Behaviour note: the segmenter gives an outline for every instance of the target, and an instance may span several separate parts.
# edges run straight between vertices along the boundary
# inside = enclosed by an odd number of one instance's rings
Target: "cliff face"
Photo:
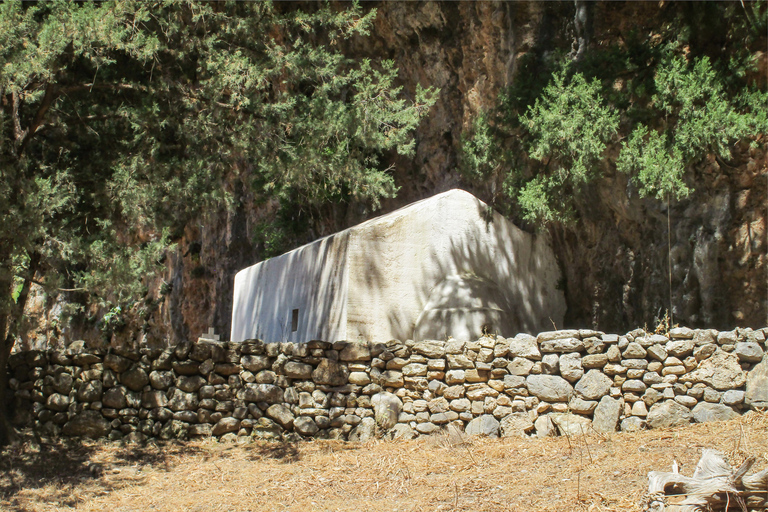
[[[768,320],[766,205],[768,195],[765,138],[754,148],[742,143],[729,163],[710,157],[694,168],[694,192],[687,200],[667,202],[640,198],[627,178],[605,163],[604,177],[590,187],[587,200],[578,205],[577,224],[550,228],[562,272],[567,304],[566,325],[616,331],[646,325],[652,329],[672,303],[672,322],[697,327],[763,326]],[[462,133],[478,113],[494,106],[500,93],[522,77],[521,58],[531,52],[545,53],[564,49],[576,55],[629,36],[629,32],[651,33],[675,15],[697,16],[695,6],[642,2],[585,4],[581,2],[384,2],[373,4],[379,12],[371,36],[350,41],[348,50],[355,56],[394,59],[406,95],[412,94],[418,84],[440,88],[439,100],[417,131],[415,158],[391,157],[400,191],[395,199],[384,201],[380,212],[369,212],[364,206],[352,204],[330,210],[307,226],[305,238],[295,240],[296,245],[356,224],[366,218],[455,187],[467,189],[488,203],[500,205],[505,201],[498,178],[476,183],[465,181],[458,169]],[[168,272],[152,289],[155,299],[141,321],[136,320],[117,338],[130,339],[139,331],[148,344],[164,345],[195,338],[211,325],[226,338],[229,334],[234,272],[262,259],[253,240],[257,222],[272,215],[275,205],[255,205],[246,188],[233,182],[234,211],[213,212],[187,231],[167,260]],[[719,22],[708,17],[691,37],[702,45],[722,45]],[[69,338],[86,338],[97,344],[101,335],[92,325],[82,325],[65,334]],[[766,55],[759,55],[760,73],[756,80],[765,80]],[[40,319],[41,333],[51,316]],[[668,263],[671,259],[671,294]]]

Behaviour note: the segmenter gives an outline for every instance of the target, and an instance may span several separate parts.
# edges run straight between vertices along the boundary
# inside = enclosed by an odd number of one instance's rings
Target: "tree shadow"
[[[298,443],[294,442],[264,441],[252,444],[248,446],[248,452],[247,456],[250,460],[257,461],[265,459],[269,459],[278,460],[284,463],[293,463],[301,460],[301,455]]]
[[[144,445],[62,438],[42,440],[26,433],[18,444],[0,450],[0,509],[21,512],[37,509],[34,505],[39,500],[62,507],[75,507],[84,494],[97,494],[114,491],[143,481],[142,468],[149,467],[163,471],[171,471],[175,456],[197,454],[201,449],[195,446],[176,442],[151,443]]]

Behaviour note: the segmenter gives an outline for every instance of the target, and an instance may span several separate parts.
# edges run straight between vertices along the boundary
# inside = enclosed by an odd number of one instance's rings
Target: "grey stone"
[[[668,356],[667,351],[660,345],[653,345],[647,348],[647,354],[656,360],[664,362]]]
[[[94,439],[106,436],[111,429],[110,424],[102,415],[98,410],[85,410],[71,418],[68,422],[64,424],[62,431],[65,435],[72,436],[88,437]]]
[[[121,373],[127,371],[133,363],[131,360],[120,356],[116,354],[111,353],[104,356],[103,363],[105,367],[110,369],[117,373]]]
[[[176,387],[181,390],[185,392],[194,392],[198,391],[201,387],[205,385],[207,381],[202,377],[198,375],[194,376],[181,376],[176,379]]]
[[[194,375],[200,373],[200,363],[192,361],[174,361],[172,367],[175,372],[180,375]]]
[[[592,420],[580,415],[568,413],[552,413],[548,415],[557,428],[561,435],[574,436],[588,433],[592,425]]]
[[[635,342],[631,342],[624,351],[622,355],[624,358],[628,358],[632,359],[637,358],[645,358],[647,353],[645,348],[640,344]]]
[[[690,382],[697,383],[702,382],[707,384],[718,390],[724,390],[740,388],[746,384],[746,376],[741,367],[737,355],[718,350],[714,355],[700,363],[697,369],[689,373],[681,379],[685,382]]]
[[[220,436],[230,432],[235,432],[239,430],[240,426],[240,420],[233,417],[226,417],[219,420],[213,427],[211,431],[211,435],[216,436]]]
[[[646,417],[648,412],[645,402],[641,400],[632,403],[631,414],[634,416],[642,417]]]
[[[727,331],[719,332],[717,336],[717,342],[719,345],[730,344],[734,344],[738,342],[738,333],[734,330],[732,331]]]
[[[367,343],[348,343],[341,351],[339,356],[342,361],[365,361],[371,359],[371,352]]]
[[[546,374],[551,375],[557,374],[559,369],[559,356],[556,354],[547,354],[542,357],[541,363],[542,373]]]
[[[746,391],[744,399],[746,405],[752,408],[764,408],[768,407],[768,358],[764,358],[762,362],[755,366],[749,373],[746,382]]]
[[[559,359],[559,363],[560,373],[562,377],[571,383],[578,381],[584,374],[584,370],[582,365],[580,353],[570,353],[561,355]]]
[[[682,357],[686,357],[692,354],[695,345],[693,340],[677,340],[673,341],[669,341],[665,346],[665,349],[668,354],[672,356],[680,358]]]
[[[549,402],[565,402],[569,401],[573,393],[573,387],[563,377],[548,375],[531,375],[526,378],[526,382],[529,392],[541,400]]]
[[[448,364],[449,369],[463,369],[474,368],[474,363],[466,356],[462,354],[447,354],[446,357]]]
[[[404,381],[402,373],[398,371],[390,370],[385,370],[379,377],[379,382],[380,386],[385,387],[403,387]]]
[[[245,355],[241,357],[241,364],[243,368],[249,371],[254,372],[259,372],[259,371],[271,368],[272,364],[271,360],[268,356],[262,355]]]
[[[583,368],[588,369],[599,369],[604,367],[608,362],[608,358],[607,354],[592,354],[582,357],[582,364]]]
[[[176,420],[168,420],[163,426],[160,432],[159,437],[162,439],[184,439],[188,436],[187,426],[184,422]]]
[[[199,402],[198,398],[196,394],[184,392],[177,388],[175,388],[169,398],[168,406],[172,411],[195,410],[198,408]]]
[[[418,435],[409,425],[405,424],[399,423],[392,428],[389,432],[387,437],[393,440],[410,440],[416,438]]]
[[[322,359],[315,370],[313,371],[311,376],[313,381],[317,384],[335,386],[342,386],[348,382],[349,371],[347,367],[336,361],[329,359]]]
[[[152,387],[156,389],[165,390],[169,389],[174,382],[173,372],[169,371],[156,370],[149,373],[149,381]]]
[[[315,420],[308,416],[300,416],[294,420],[293,425],[295,431],[301,435],[306,437],[315,435],[319,430],[319,428],[316,423]]]
[[[672,400],[655,403],[648,412],[647,421],[650,428],[667,428],[681,426],[690,424],[693,418],[691,411],[686,407]]]
[[[403,409],[403,404],[399,397],[389,392],[382,392],[374,395],[371,399],[371,403],[373,407],[375,422],[381,429],[386,430],[393,428],[397,422],[400,414]]]
[[[122,386],[117,386],[107,390],[103,395],[102,399],[102,403],[105,408],[122,409],[127,407],[127,389]]]
[[[493,437],[492,438],[498,437],[500,425],[499,421],[489,414],[483,414],[468,423],[465,429],[465,433],[468,435]]]
[[[208,437],[212,435],[212,425],[205,423],[200,424],[196,424],[192,425],[188,428],[188,435],[191,437]]]
[[[723,393],[722,397],[722,401],[724,405],[734,406],[739,405],[743,403],[745,398],[745,392],[741,390],[728,390]]]
[[[276,440],[281,438],[282,428],[269,418],[262,417],[257,419],[252,429],[252,436],[254,439],[265,440]]]
[[[704,391],[703,395],[703,399],[707,402],[712,403],[719,403],[722,397],[722,393],[711,388],[707,387]]]
[[[575,395],[570,401],[568,405],[569,408],[572,412],[580,414],[590,414],[594,411],[598,404],[598,402],[593,400],[585,400]]]
[[[351,442],[366,442],[374,438],[375,432],[375,420],[370,417],[366,417],[349,433],[348,440]]]
[[[150,391],[145,391],[142,395],[142,407],[149,409],[152,409],[160,407],[166,407],[168,403],[167,397],[163,391],[159,390],[154,390]]]
[[[458,398],[460,399],[455,399],[451,401],[449,405],[451,410],[455,411],[460,413],[469,411],[471,407],[471,403],[468,399],[464,398]]]
[[[238,398],[247,402],[265,402],[271,404],[283,402],[284,398],[283,390],[278,386],[271,384],[246,384],[242,390],[238,394]]]
[[[282,404],[273,404],[267,408],[266,413],[268,416],[284,428],[289,428],[293,426],[294,417],[289,408]]]
[[[691,396],[687,395],[676,395],[674,400],[678,403],[688,408],[692,408],[698,403],[697,399]]]
[[[357,372],[350,372],[348,380],[350,384],[352,384],[364,386],[370,383],[371,379],[367,373],[363,371]]]
[[[509,374],[522,376],[526,376],[530,373],[533,366],[534,362],[528,359],[521,357],[515,357],[506,367]]]
[[[426,376],[428,370],[426,364],[414,363],[410,363],[402,368],[402,374],[406,377],[413,377]]]
[[[611,345],[608,350],[607,353],[608,360],[613,363],[618,363],[621,359],[621,351],[617,345]]]
[[[623,392],[643,393],[647,390],[647,386],[642,380],[631,379],[624,382],[621,387]]]
[[[420,423],[416,425],[416,431],[422,434],[428,435],[438,431],[440,427],[430,422],[423,422],[425,423]]]
[[[537,338],[537,342],[540,343],[548,341],[570,338],[579,337],[579,331],[575,329],[570,329],[566,330],[561,330],[542,332],[538,334]]]
[[[66,395],[72,390],[73,384],[73,377],[69,373],[63,372],[55,375],[52,383],[53,387],[56,392],[61,394]]]
[[[726,405],[703,402],[695,406],[692,412],[694,420],[699,423],[702,423],[714,421],[725,421],[739,417],[739,414],[735,412],[732,408]]]
[[[312,376],[313,368],[311,365],[289,360],[283,367],[283,374],[287,377],[292,379],[309,380]]]
[[[584,350],[584,344],[579,338],[565,338],[553,340],[541,341],[540,340],[539,347],[542,353],[565,353],[576,352]]]
[[[464,370],[450,370],[446,372],[445,379],[446,384],[451,385],[464,383],[466,379],[466,375]]]
[[[698,346],[694,351],[694,356],[697,361],[702,361],[708,358],[715,353],[717,349],[717,344],[712,343],[701,346]]]
[[[643,419],[636,416],[630,416],[623,419],[621,422],[620,428],[622,432],[636,432],[647,429],[647,421]]]
[[[510,437],[521,437],[533,431],[535,427],[527,412],[515,412],[503,417],[500,422],[499,430],[501,438]]]
[[[428,340],[426,341],[417,342],[412,349],[413,352],[424,356],[431,359],[442,358],[445,354],[445,345],[443,342],[435,340]]]
[[[102,382],[98,380],[94,380],[81,384],[77,393],[77,397],[80,402],[92,402],[101,400],[103,388]]]
[[[443,425],[458,419],[459,417],[458,413],[451,411],[446,412],[431,414],[429,420],[432,423],[439,425]]]
[[[510,358],[521,357],[533,360],[541,360],[541,355],[536,338],[530,335],[521,333],[513,338],[508,339],[509,347],[508,353]]]
[[[763,358],[764,353],[763,350],[757,342],[742,342],[737,343],[733,353],[736,354],[740,362],[755,363],[759,363]]]
[[[692,339],[694,336],[694,332],[692,329],[685,327],[677,327],[669,330],[669,337],[672,339]]]
[[[534,423],[536,431],[536,436],[540,438],[552,436],[556,434],[556,428],[550,419],[548,415],[544,415],[538,417]]]
[[[502,382],[505,389],[520,389],[525,387],[526,383],[525,378],[521,376],[509,375],[505,375]]]
[[[69,397],[65,395],[57,393],[53,393],[47,398],[46,403],[47,408],[53,411],[65,411],[68,409],[70,402]]]
[[[577,383],[574,390],[583,398],[587,400],[598,400],[607,395],[613,383],[611,379],[598,370],[593,369],[588,371]]]

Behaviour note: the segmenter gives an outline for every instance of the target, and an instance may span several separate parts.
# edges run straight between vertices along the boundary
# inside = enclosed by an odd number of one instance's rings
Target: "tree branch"
[[[56,94],[54,84],[48,83],[46,86],[46,91],[35,116],[32,122],[24,132],[17,154],[20,158],[31,139],[36,133],[43,121],[54,100],[59,96]]]

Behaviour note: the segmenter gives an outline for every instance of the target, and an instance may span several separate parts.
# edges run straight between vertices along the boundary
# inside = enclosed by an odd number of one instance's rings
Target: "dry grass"
[[[646,475],[650,470],[668,470],[674,459],[682,466],[681,472],[690,476],[704,446],[724,451],[735,466],[750,454],[759,458],[754,471],[768,466],[768,414],[751,413],[734,421],[628,434],[592,435],[543,439],[470,439],[457,435],[402,442],[373,441],[362,446],[322,440],[297,444],[261,443],[246,445],[221,444],[211,441],[142,446],[95,443],[27,445],[3,452],[0,462],[0,509],[12,511],[94,510],[111,512],[145,510],[182,511],[365,511],[375,508],[394,511],[475,510],[549,510],[618,511],[635,510],[647,486]]]

